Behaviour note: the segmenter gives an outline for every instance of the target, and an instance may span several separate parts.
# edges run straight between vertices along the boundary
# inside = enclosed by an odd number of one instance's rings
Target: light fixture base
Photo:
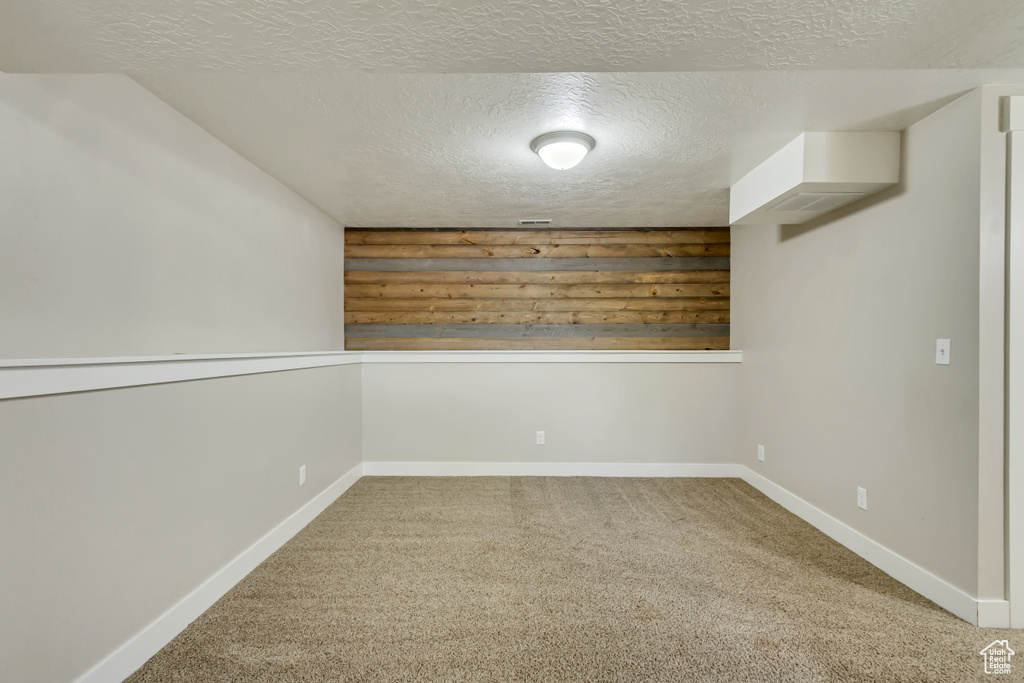
[[[572,131],[555,131],[538,136],[531,143],[531,149],[538,154],[547,165],[557,170],[566,170],[575,166],[595,147],[596,141],[590,136],[583,133]]]

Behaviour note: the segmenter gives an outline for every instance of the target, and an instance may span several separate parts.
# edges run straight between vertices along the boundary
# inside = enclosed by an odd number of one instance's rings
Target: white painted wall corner
[[[162,615],[76,680],[75,683],[119,683],[133,673],[260,564],[306,526],[355,483],[362,475],[362,464],[357,465],[269,532]]]
[[[1008,627],[1008,608],[1005,623],[995,623],[998,610],[997,606],[988,604],[1002,601],[980,601],[868,537],[745,466],[739,466],[742,471],[740,477],[774,501],[894,578],[955,615],[974,625]],[[986,603],[984,610],[985,623],[981,623],[982,611],[982,602]]]

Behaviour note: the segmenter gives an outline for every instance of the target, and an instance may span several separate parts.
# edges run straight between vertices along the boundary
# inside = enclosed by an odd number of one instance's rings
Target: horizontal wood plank
[[[705,337],[701,338],[481,338],[354,338],[345,340],[345,348],[352,351],[421,350],[729,350],[730,341],[728,337]]]
[[[730,325],[713,323],[645,324],[457,324],[446,325],[426,324],[404,324],[345,324],[344,333],[346,338],[409,337],[522,338],[634,337],[711,337],[728,336]]]
[[[567,298],[686,297],[723,297],[729,295],[729,284],[683,284],[649,285],[616,284],[598,285],[529,285],[523,284],[477,285],[387,284],[383,285],[351,285],[346,288],[346,298],[554,298]]]
[[[619,324],[730,323],[729,311],[557,311],[552,312],[534,311],[483,311],[475,310],[453,311],[350,311],[345,312],[345,324]]]
[[[345,347],[352,350],[592,349],[599,350],[720,350],[729,348],[730,230],[726,228],[614,229],[348,229],[345,235]]]
[[[603,284],[607,283],[630,284],[690,284],[695,283],[730,284],[730,271],[696,271],[674,272],[648,271],[497,271],[433,271],[411,272],[373,271],[347,271],[345,275],[345,284],[445,284]]]
[[[692,257],[648,258],[602,258],[599,262],[589,258],[428,258],[346,258],[344,262],[346,271],[520,271],[593,271],[597,269],[604,271],[670,271],[677,272],[697,270],[730,270],[730,260],[728,256],[720,257],[696,256]]]
[[[584,245],[538,245],[534,246],[514,245],[349,245],[345,247],[345,257],[350,258],[417,258],[609,258],[693,257],[698,256],[729,256],[730,244],[681,244],[647,245],[638,244],[600,245]]]
[[[466,311],[470,310],[491,311],[662,311],[730,310],[730,303],[728,297],[695,297],[665,298],[654,298],[525,299],[423,298],[346,298],[345,311]]]
[[[345,245],[358,245],[545,245],[691,244],[729,243],[730,233],[728,228],[711,229],[641,230],[423,230],[345,229]]]

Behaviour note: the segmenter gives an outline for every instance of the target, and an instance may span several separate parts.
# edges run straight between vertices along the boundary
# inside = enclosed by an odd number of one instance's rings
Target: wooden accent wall
[[[729,349],[729,269],[730,231],[726,228],[604,230],[414,229],[345,229],[345,347],[349,350],[507,350],[534,349],[651,350]]]

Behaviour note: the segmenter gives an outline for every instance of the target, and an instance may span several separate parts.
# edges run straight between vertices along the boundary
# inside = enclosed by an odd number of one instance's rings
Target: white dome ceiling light
[[[594,139],[588,135],[582,133],[569,131],[558,131],[541,135],[532,141],[530,148],[539,155],[546,165],[557,170],[566,170],[574,167],[580,163],[587,153],[593,149],[596,143]]]

